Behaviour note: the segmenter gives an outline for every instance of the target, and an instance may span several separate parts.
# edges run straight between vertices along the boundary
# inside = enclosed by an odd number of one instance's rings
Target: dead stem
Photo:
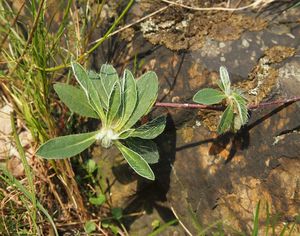
[[[254,9],[257,8],[263,4],[264,5],[268,4],[274,0],[257,0],[250,4],[245,6],[235,8],[223,7],[204,7],[206,8],[200,7],[194,7],[183,4],[178,2],[167,0],[161,0],[162,2],[181,7],[189,10],[198,11],[238,11],[245,10],[250,8]]]
[[[30,44],[31,44],[34,34],[37,28],[40,16],[42,12],[42,9],[44,5],[45,0],[42,0],[40,3],[39,7],[37,11],[36,17],[35,17],[31,31],[30,31],[28,39],[25,45],[21,55],[16,61],[16,64],[8,74],[10,77],[17,68],[19,64],[24,57]]]
[[[3,38],[2,42],[1,40],[0,48],[0,52],[2,51],[4,43],[5,43],[11,31],[11,30],[15,25],[18,20],[19,16],[20,16],[21,12],[23,9],[25,5],[26,1],[24,1],[20,7],[14,19],[13,20],[12,24],[11,24],[9,29],[8,30],[8,31]],[[6,61],[5,63],[7,63]]]

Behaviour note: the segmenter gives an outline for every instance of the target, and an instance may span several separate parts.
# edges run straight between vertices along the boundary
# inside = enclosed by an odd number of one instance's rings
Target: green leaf
[[[164,116],[160,116],[141,126],[134,130],[130,135],[130,137],[138,137],[144,139],[154,139],[164,131],[166,123],[166,117]]]
[[[115,143],[118,148],[121,152],[124,157],[128,163],[135,172],[141,176],[150,180],[154,180],[155,178],[154,174],[147,162],[137,153],[128,148],[119,142],[117,140]]]
[[[95,197],[93,197],[89,198],[89,202],[94,205],[99,205],[97,206],[104,204],[106,200],[106,198],[104,194],[100,194],[99,196]]]
[[[101,95],[104,103],[107,108],[109,107],[109,103],[110,99],[112,93],[116,82],[120,80],[119,79],[117,72],[113,66],[111,65],[105,64],[101,66],[100,72],[99,74],[100,78],[103,88],[104,93],[102,94]]]
[[[235,103],[241,123],[241,125],[245,125],[248,121],[248,114],[247,103],[246,99],[239,94],[235,92],[233,92],[232,97]]]
[[[207,105],[217,104],[221,102],[222,100],[226,98],[226,95],[221,91],[215,89],[209,88],[199,90],[194,96],[193,99],[194,102]]]
[[[154,104],[157,98],[158,90],[158,79],[155,73],[156,72],[150,72],[152,71],[146,73],[139,78],[136,83],[137,85],[137,103],[135,108],[130,118],[124,127],[126,129],[131,128],[142,116],[147,114],[150,110]]]
[[[226,95],[230,95],[231,91],[231,84],[228,72],[226,68],[227,67],[221,66],[220,69],[220,76],[221,84],[219,84],[219,85],[221,89],[222,90],[223,90]]]
[[[222,115],[220,122],[218,126],[218,133],[222,134],[223,133],[229,130],[232,126],[233,119],[234,115],[233,109],[233,105],[229,104]]]
[[[97,169],[97,165],[95,161],[93,159],[89,159],[86,164],[85,167],[86,171],[90,174],[91,174]]]
[[[71,157],[78,154],[87,148],[96,141],[96,134],[100,132],[99,131],[95,131],[95,132],[86,133],[63,136],[55,138],[52,139],[47,141],[47,142],[40,146],[36,153],[37,155],[46,159],[62,159],[66,158]]]
[[[138,138],[129,138],[125,140],[125,145],[130,149],[139,154],[147,163],[152,164],[157,163],[159,160],[159,156],[158,149],[156,143],[151,140],[145,140]]]
[[[136,82],[132,74],[129,70],[125,70],[123,78],[121,81],[122,97],[122,116],[119,124],[117,125],[116,130],[120,130],[129,119],[133,112],[135,108],[137,100],[137,93]]]
[[[85,70],[81,65],[76,62],[72,62],[71,64],[76,79],[84,91],[88,100],[90,104],[98,114],[104,124],[106,122],[106,118],[103,110],[100,98],[99,98],[97,90],[96,90],[92,81],[89,77]]]
[[[89,78],[93,80],[100,80],[100,77],[95,71],[91,70],[87,72]]]
[[[234,113],[233,126],[233,130],[236,131],[240,130],[242,126],[242,123],[240,119],[239,115]]]
[[[87,234],[89,234],[95,231],[96,229],[96,224],[92,221],[87,221],[84,226],[84,229]]]
[[[161,223],[158,219],[156,219],[152,221],[151,224],[152,230],[154,230],[158,228],[159,228],[159,227]]]
[[[112,231],[113,235],[118,235],[119,231],[120,232],[119,228],[110,220],[105,219],[101,220],[101,227],[105,229],[109,228]]]
[[[120,208],[115,207],[117,208],[112,208],[111,212],[114,219],[117,220],[121,220],[121,219],[123,216],[123,210],[124,209]]]
[[[134,130],[135,129],[126,129],[128,130],[123,130],[123,131],[119,133],[119,139],[125,139],[129,138],[131,134]]]
[[[91,80],[94,87],[97,92],[99,100],[100,100],[101,105],[103,108],[103,110],[107,111],[108,109],[107,104],[104,103],[104,102],[106,99],[106,94],[105,94],[103,85],[100,79],[100,77],[96,78],[92,78]]]
[[[99,119],[99,117],[97,114],[90,105],[86,96],[83,90],[80,89],[70,85],[63,83],[58,83],[54,85],[54,89],[58,95],[60,99],[70,110],[71,111],[80,115],[83,116]]]
[[[112,122],[118,114],[120,106],[121,106],[121,89],[119,81],[118,80],[115,84],[114,88],[111,95],[110,100],[107,116],[107,125],[110,126]]]

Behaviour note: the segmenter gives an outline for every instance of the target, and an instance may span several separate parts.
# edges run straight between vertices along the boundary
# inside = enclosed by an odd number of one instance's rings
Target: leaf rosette
[[[228,131],[236,131],[240,129],[244,125],[248,122],[248,116],[247,101],[240,91],[231,88],[231,83],[227,69],[221,65],[220,70],[220,80],[218,84],[220,90],[209,88],[205,88],[200,90],[194,95],[193,100],[194,102],[206,105],[212,105],[220,103],[224,101],[226,102],[226,108],[223,113],[220,120],[217,130],[220,134],[224,133]]]
[[[47,159],[62,159],[71,157],[78,154],[96,142],[100,142],[104,148],[109,148],[114,145],[119,149],[125,159],[134,171],[141,176],[151,180],[155,179],[154,174],[149,165],[158,162],[159,156],[156,144],[152,140],[162,133],[165,127],[166,122],[166,118],[163,116],[158,117],[138,127],[136,125],[141,117],[149,113],[157,98],[158,92],[158,78],[154,72],[148,72],[142,75],[139,79],[135,80],[132,73],[126,69],[121,79],[112,65],[106,64],[102,66],[99,73],[93,72],[87,72],[80,64],[73,62],[72,69],[80,88],[63,83],[58,83],[53,86],[59,97],[71,111],[80,115],[101,120],[101,129],[93,132],[63,136],[51,139],[39,147],[36,154]]]

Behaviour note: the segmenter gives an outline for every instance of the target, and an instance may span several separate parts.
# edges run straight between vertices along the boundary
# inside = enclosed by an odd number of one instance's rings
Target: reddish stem
[[[154,105],[157,107],[163,107],[178,108],[197,109],[202,109],[217,110],[221,110],[225,108],[221,106],[215,106],[199,104],[183,103],[168,103],[158,102]],[[288,99],[281,99],[269,102],[266,102],[258,104],[252,104],[248,105],[248,109],[251,110],[263,108],[270,106],[281,104],[291,103],[292,102],[300,101],[300,96],[296,96]]]

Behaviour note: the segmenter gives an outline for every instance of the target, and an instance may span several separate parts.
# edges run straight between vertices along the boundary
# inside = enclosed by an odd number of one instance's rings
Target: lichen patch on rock
[[[236,13],[212,11],[191,12],[180,8],[181,7],[171,7],[163,13],[153,17],[142,23],[141,24],[141,30],[145,38],[149,40],[153,44],[158,44],[163,45],[172,50],[179,50],[184,49],[197,50],[204,46],[206,39],[209,38],[218,41],[229,41],[238,39],[244,31],[258,31],[264,29],[267,25],[266,21],[258,17],[254,17]],[[151,5],[148,6],[151,10]]]

